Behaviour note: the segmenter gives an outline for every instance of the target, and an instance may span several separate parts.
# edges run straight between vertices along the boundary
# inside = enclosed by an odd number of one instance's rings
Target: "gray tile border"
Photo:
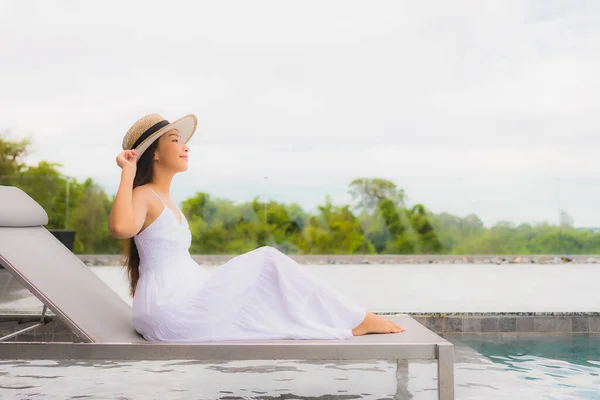
[[[534,326],[533,317],[516,317],[516,331],[519,332],[533,332],[534,330]]]
[[[481,332],[498,332],[499,330],[499,321],[498,317],[483,317],[485,318],[481,318]]]
[[[55,324],[54,333],[71,333],[72,331],[68,326],[61,321],[60,320],[56,320],[52,322],[56,323]]]
[[[467,317],[472,316],[483,317],[487,316],[500,317],[538,316],[589,316],[600,316],[600,312],[416,312],[396,311],[394,312],[381,312],[376,314],[387,315],[408,314],[412,316],[439,316],[447,318],[450,317]]]
[[[554,317],[553,320],[554,324],[553,331],[559,333],[568,333],[572,332],[572,321],[571,317]]]
[[[517,331],[516,324],[517,317],[499,317],[499,332],[515,332]]]
[[[76,336],[72,334],[66,334],[60,333],[56,334],[55,332],[53,340],[56,342],[74,342],[76,338]]]
[[[553,313],[522,313],[518,315],[513,313],[443,313],[424,314],[420,313],[411,315],[415,320],[439,335],[447,334],[512,334],[518,336],[525,334],[539,335],[600,333],[600,313]],[[72,342],[78,340],[69,327],[58,319],[53,319],[45,325],[19,335],[14,341],[65,341]],[[8,320],[9,315],[3,315],[0,319],[0,337],[7,335],[37,323],[29,316],[20,316],[19,320]]]
[[[54,333],[56,325],[57,320],[54,320],[35,329],[35,332],[38,333]]]
[[[444,325],[444,321],[443,318],[437,317],[429,317],[431,318],[427,318],[425,326],[429,329],[436,333],[443,332]]]
[[[450,318],[446,318],[444,324],[445,324],[444,328],[444,332],[453,333],[459,333],[463,331],[463,319],[461,318],[449,317]]]
[[[0,337],[13,333],[16,329],[12,327],[4,326],[0,325]]]
[[[29,327],[36,324],[33,322],[26,322],[20,323],[17,321],[13,321],[10,323],[3,322],[0,328],[0,337],[11,334],[18,331]],[[29,331],[24,334],[32,334],[33,331]],[[39,328],[35,328],[34,331],[36,330]]]
[[[534,317],[533,320],[533,324],[534,332],[553,332],[554,328],[553,317]]]
[[[468,333],[477,333],[481,332],[481,318],[473,317],[467,317],[463,318],[463,332]]]
[[[14,330],[18,323],[18,321],[2,321],[4,322],[0,322],[0,330],[5,329],[7,329]]]
[[[38,341],[46,342],[53,341],[54,339],[54,334],[52,333],[35,333],[34,336],[35,340]]]
[[[35,335],[28,332],[15,336],[15,341],[22,342],[31,342],[36,340],[35,337]]]
[[[572,332],[589,332],[590,330],[589,321],[589,317],[585,316],[574,316],[576,317],[572,317]]]

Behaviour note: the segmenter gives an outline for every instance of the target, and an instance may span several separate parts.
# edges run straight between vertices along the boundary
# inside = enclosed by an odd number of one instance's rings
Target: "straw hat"
[[[157,139],[163,134],[173,129],[176,129],[185,143],[187,143],[195,132],[197,125],[197,117],[193,114],[188,114],[178,119],[171,123],[160,115],[161,114],[154,113],[143,116],[132,125],[124,136],[122,144],[123,150],[129,150],[133,149],[137,150],[137,162],[147,148]]]

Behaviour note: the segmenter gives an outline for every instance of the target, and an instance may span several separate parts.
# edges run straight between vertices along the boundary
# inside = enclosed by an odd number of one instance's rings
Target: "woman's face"
[[[173,129],[165,133],[160,137],[157,149],[155,153],[154,159],[157,165],[158,166],[179,172],[187,170],[188,166],[188,156],[189,148],[183,141],[177,130]]]

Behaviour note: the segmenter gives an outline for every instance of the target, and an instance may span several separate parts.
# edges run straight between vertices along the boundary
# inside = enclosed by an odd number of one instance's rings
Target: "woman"
[[[323,282],[317,279],[293,260],[272,247],[265,246],[233,258],[211,273],[194,262],[189,252],[191,236],[187,220],[170,197],[171,180],[175,174],[187,170],[189,149],[186,144],[195,132],[198,119],[191,113],[171,123],[157,114],[149,114],[135,122],[123,139],[123,150],[115,159],[122,170],[120,183],[109,219],[109,232],[117,238],[128,239],[128,256],[127,265],[132,301],[132,317],[134,328],[149,341],[197,341],[263,339],[339,339],[371,333],[397,333],[405,330],[392,322],[360,308]]]

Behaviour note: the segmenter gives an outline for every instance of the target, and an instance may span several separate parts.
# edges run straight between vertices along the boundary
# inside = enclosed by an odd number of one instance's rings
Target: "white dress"
[[[159,217],[134,238],[140,257],[139,278],[132,304],[132,320],[134,328],[148,341],[210,341],[272,339],[343,339],[352,337],[352,330],[362,322],[366,315],[365,310],[354,304],[334,289],[315,277],[303,267],[273,247],[265,246],[235,257],[211,272],[198,265],[190,256],[191,235],[187,221],[181,211],[181,224],[161,198],[164,208]]]

